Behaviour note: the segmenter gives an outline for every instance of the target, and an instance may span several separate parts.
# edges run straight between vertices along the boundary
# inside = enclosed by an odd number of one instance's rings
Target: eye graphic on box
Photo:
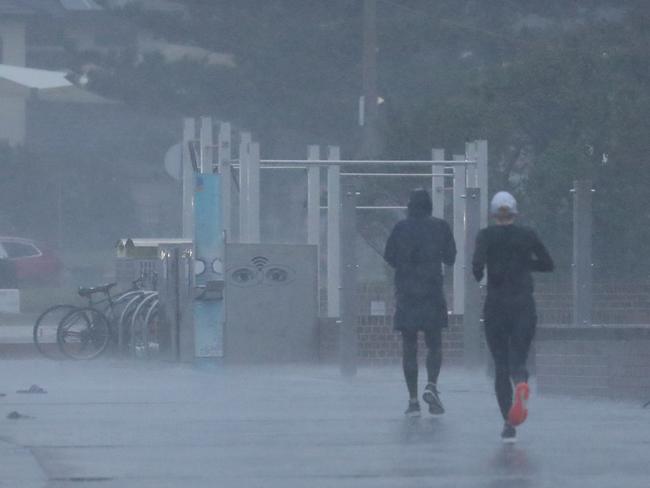
[[[273,286],[276,285],[286,285],[294,281],[296,274],[294,270],[287,266],[274,264],[268,264],[263,270],[263,281],[265,285]]]
[[[264,279],[266,282],[277,283],[286,283],[289,279],[289,271],[285,269],[275,266],[274,266],[264,271]]]
[[[259,285],[258,272],[256,269],[249,267],[239,267],[234,269],[230,272],[230,276],[232,284],[243,287]]]
[[[248,287],[262,284],[267,286],[284,285],[288,284],[294,281],[296,274],[294,270],[287,266],[270,263],[267,257],[255,256],[249,265],[244,265],[231,268],[228,271],[229,282],[236,286],[243,287]]]

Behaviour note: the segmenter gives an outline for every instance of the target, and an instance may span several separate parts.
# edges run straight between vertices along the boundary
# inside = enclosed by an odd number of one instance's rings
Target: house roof
[[[73,85],[66,77],[66,72],[53,71],[30,68],[1,64],[0,67],[0,78],[2,78],[31,89],[47,89],[67,87]]]
[[[67,79],[65,72],[44,70],[0,64],[0,91],[13,96],[26,96],[34,91],[38,94],[38,98],[45,101],[92,103],[109,103],[110,101],[81,88],[75,85]]]
[[[61,4],[63,8],[67,10],[78,11],[83,11],[102,10],[101,6],[97,4],[95,0],[58,0]]]
[[[132,4],[136,4],[145,10],[162,11],[176,11],[183,10],[187,7],[184,6],[182,1],[176,0],[107,0],[109,7],[123,7]]]
[[[57,15],[64,13],[63,8],[58,1],[46,0],[0,0],[0,14],[5,15],[36,15],[40,14]]]
[[[61,16],[68,12],[75,11],[89,11],[102,10],[101,6],[94,0],[0,0],[0,15],[15,15],[20,16],[43,15]]]

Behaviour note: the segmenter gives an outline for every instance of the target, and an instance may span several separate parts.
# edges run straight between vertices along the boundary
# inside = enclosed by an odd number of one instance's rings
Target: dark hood
[[[430,217],[432,214],[432,200],[428,192],[423,189],[417,189],[411,192],[407,208],[408,208],[407,213],[408,217],[413,217],[417,218]]]

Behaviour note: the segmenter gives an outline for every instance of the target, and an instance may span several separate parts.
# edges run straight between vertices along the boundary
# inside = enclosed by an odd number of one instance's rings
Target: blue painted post
[[[213,173],[211,156],[209,161],[203,161],[201,173],[195,174],[195,259],[196,287],[194,309],[195,339],[195,355],[196,359],[207,358],[218,358],[223,356],[224,288],[224,240],[221,192],[221,174]],[[212,132],[210,119],[204,118],[202,122],[206,126],[202,132],[202,147],[212,146]]]

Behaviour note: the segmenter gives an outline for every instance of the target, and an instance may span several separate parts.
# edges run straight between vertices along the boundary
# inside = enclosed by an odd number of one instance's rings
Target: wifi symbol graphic
[[[261,256],[255,256],[257,257],[253,257],[251,261],[252,261],[253,265],[260,271],[268,264],[269,260],[268,258]]]

